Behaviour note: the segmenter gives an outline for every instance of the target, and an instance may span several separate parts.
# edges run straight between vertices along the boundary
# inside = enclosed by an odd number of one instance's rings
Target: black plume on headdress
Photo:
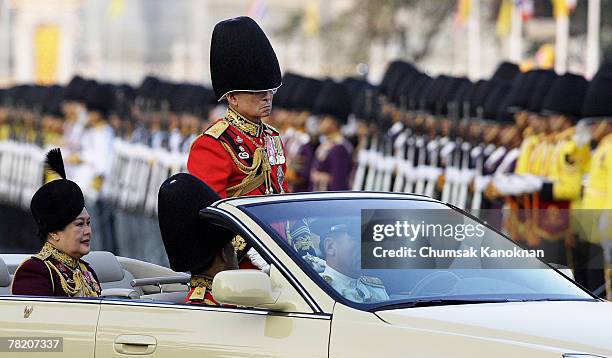
[[[60,148],[52,149],[47,153],[45,163],[45,168],[50,171],[52,171],[56,173],[64,179],[66,179],[66,175],[65,171],[64,164]]]

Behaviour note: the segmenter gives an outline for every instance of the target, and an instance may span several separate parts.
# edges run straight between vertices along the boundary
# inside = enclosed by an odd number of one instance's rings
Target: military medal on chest
[[[244,140],[239,136],[237,136],[235,140],[236,144],[238,144],[238,148],[240,152],[238,154],[239,158],[243,159],[244,160],[248,159],[250,155],[249,154],[246,150],[242,144],[243,144]]]
[[[285,163],[285,158],[283,149],[280,136],[275,136],[271,137],[273,141],[276,155],[276,164],[280,165]]]
[[[268,158],[270,166],[273,166],[277,164],[277,156],[276,149],[271,136],[265,136],[265,141],[266,151]]]

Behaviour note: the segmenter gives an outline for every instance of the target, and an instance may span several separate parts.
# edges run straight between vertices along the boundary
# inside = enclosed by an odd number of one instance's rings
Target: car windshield
[[[303,200],[246,205],[241,208],[254,219],[328,292],[337,299],[351,305],[370,309],[437,302],[442,303],[548,300],[593,300],[591,296],[539,259],[538,252],[525,250],[493,229],[465,214],[440,203],[425,200],[405,199],[363,199],[336,198]]]

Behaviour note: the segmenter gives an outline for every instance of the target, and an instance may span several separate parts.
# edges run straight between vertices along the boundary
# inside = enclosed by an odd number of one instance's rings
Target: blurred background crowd
[[[391,0],[312,0],[300,2],[273,0],[216,1],[104,0],[1,0],[0,11],[0,84],[0,251],[5,252],[33,252],[39,247],[27,208],[32,194],[44,182],[42,163],[46,149],[61,146],[67,162],[67,175],[83,188],[94,226],[93,248],[168,265],[156,219],[158,186],[173,173],[184,171],[191,143],[215,120],[224,116],[226,104],[217,102],[210,86],[208,55],[211,29],[218,20],[245,14],[257,20],[268,33],[284,71],[283,85],[275,95],[273,114],[264,120],[281,131],[287,157],[289,186],[292,191],[347,190],[395,191],[428,195],[473,212],[530,248],[545,248],[549,260],[575,269],[579,281],[601,296],[605,293],[605,277],[609,280],[608,219],[612,201],[612,158],[607,154],[612,146],[612,66],[606,61],[612,54],[612,1],[602,0],[451,0],[429,1]],[[311,167],[314,159],[334,164],[324,173]],[[338,124],[319,121],[317,113],[332,113]],[[332,150],[330,144],[341,144],[344,154]]]

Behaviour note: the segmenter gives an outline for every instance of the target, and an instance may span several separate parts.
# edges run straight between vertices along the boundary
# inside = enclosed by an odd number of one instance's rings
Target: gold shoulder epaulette
[[[265,124],[266,129],[268,129],[277,134],[280,134],[280,132],[275,128],[268,124]]]
[[[363,276],[359,278],[361,282],[367,285],[378,287],[384,287],[382,280],[376,277],[367,276]]]
[[[205,131],[205,134],[217,139],[220,137],[229,126],[228,122],[224,120],[220,120],[214,124]]]
[[[193,301],[200,301],[204,300],[205,295],[206,291],[206,288],[199,286],[197,286],[190,295],[189,294],[188,300]]]

